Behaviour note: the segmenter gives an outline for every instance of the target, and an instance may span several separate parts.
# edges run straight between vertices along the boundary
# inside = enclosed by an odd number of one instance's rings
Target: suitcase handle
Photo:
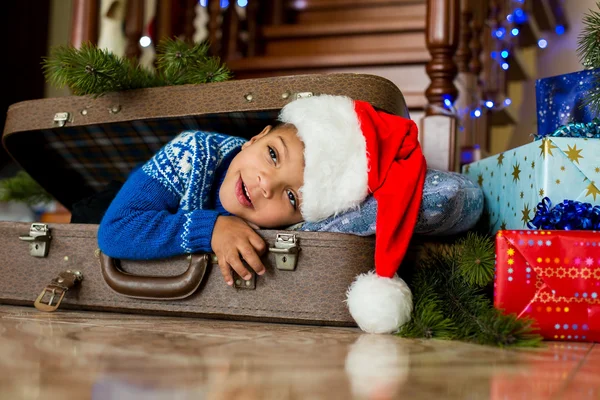
[[[100,252],[99,257],[103,276],[105,281],[112,290],[124,296],[141,299],[164,300],[168,300],[181,299],[189,296],[197,290],[201,283],[204,277],[211,260],[209,255],[203,254],[192,254],[190,257],[190,263],[187,270],[182,275],[164,277],[162,276],[140,276],[131,274],[123,271],[120,266],[120,260],[112,258]]]

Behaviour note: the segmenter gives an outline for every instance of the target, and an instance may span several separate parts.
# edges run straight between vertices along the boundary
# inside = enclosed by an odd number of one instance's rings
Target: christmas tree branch
[[[135,64],[130,60],[116,56],[108,51],[100,49],[88,43],[83,44],[79,50],[69,46],[61,46],[53,49],[49,57],[43,61],[43,68],[47,81],[58,87],[68,86],[75,95],[100,95],[110,92],[169,85],[196,84],[229,80],[231,76],[231,72],[217,57],[207,57],[209,46],[206,42],[190,45],[179,39],[168,39],[161,42],[157,47],[157,71],[151,71]]]

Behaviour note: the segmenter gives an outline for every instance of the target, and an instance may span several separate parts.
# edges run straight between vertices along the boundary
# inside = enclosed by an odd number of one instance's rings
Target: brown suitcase
[[[272,249],[264,259],[267,273],[248,282],[236,278],[233,289],[223,282],[219,269],[210,255],[197,254],[156,261],[126,261],[110,260],[97,249],[96,224],[35,224],[0,222],[0,247],[3,276],[0,282],[0,303],[32,305],[35,300],[37,308],[50,311],[57,307],[82,309],[335,325],[355,325],[344,303],[346,290],[356,275],[373,268],[374,239],[343,234],[287,231],[258,231]],[[182,130],[201,129],[249,138],[274,121],[280,108],[295,98],[320,94],[344,95],[369,102],[387,113],[406,116],[408,112],[401,91],[388,80],[376,76],[347,74],[330,74],[271,78],[135,90],[110,94],[97,98],[75,96],[22,102],[9,107],[2,143],[12,157],[38,182],[68,209],[74,203],[101,190],[113,179],[124,180],[133,166],[145,161]]]

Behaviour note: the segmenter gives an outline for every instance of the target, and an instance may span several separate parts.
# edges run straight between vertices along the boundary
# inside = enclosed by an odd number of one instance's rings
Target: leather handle
[[[112,258],[100,252],[99,257],[103,276],[105,281],[111,289],[120,294],[129,297],[144,299],[166,300],[181,299],[189,296],[197,290],[201,283],[211,260],[209,255],[203,254],[193,254],[190,258],[190,263],[187,270],[182,275],[164,277],[162,276],[140,276],[131,274],[123,271],[120,267],[120,260]]]

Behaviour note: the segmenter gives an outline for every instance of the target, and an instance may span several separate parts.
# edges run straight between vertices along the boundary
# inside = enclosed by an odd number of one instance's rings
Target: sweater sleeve
[[[165,160],[164,152],[169,151],[169,144],[145,165],[131,174],[109,207],[100,224],[98,234],[99,247],[104,253],[112,257],[126,259],[156,259],[197,252],[210,252],[212,234],[216,220],[219,214],[216,210],[198,209],[186,210],[180,206],[187,182],[183,179],[174,179],[176,184],[150,175],[144,170],[148,163]]]

